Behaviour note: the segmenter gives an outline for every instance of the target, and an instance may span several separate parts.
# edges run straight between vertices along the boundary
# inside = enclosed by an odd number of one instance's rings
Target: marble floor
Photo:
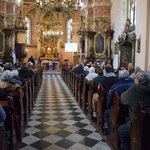
[[[104,140],[96,129],[86,117],[82,112],[80,108],[76,102],[70,91],[66,85],[63,81],[59,72],[54,73],[44,73],[43,78],[42,86],[39,93],[34,106],[33,111],[24,134],[24,136],[21,144],[19,150],[111,150],[111,149]]]

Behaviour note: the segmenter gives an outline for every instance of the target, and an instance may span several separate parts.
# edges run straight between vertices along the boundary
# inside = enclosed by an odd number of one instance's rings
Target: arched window
[[[130,0],[130,11],[129,9],[130,13],[129,15],[131,15],[129,17],[132,23],[132,25],[135,25],[136,19],[136,14],[135,16],[136,12],[136,8],[135,10],[136,6],[135,7],[136,3],[136,0]]]
[[[122,12],[121,17],[121,23],[123,28],[125,24],[125,23],[128,17],[131,22],[130,26],[134,27],[132,28],[135,29],[136,21],[136,0],[123,0],[121,1],[122,5],[121,3],[121,10],[122,10],[121,14]]]
[[[136,2],[136,0],[126,0],[127,10],[126,9],[127,13],[127,16],[125,17],[130,19],[132,24],[130,25],[135,25],[135,23],[136,17],[135,19],[136,15],[136,8],[135,10],[136,6],[135,8]]]
[[[66,28],[67,34],[67,43],[71,43],[72,41],[72,19],[69,19],[67,22]]]
[[[26,23],[27,21],[26,27],[27,25],[26,38],[26,44],[31,44],[31,20],[27,17],[25,17]]]

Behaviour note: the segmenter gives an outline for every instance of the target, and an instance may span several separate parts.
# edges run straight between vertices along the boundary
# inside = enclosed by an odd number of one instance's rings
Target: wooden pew
[[[22,99],[20,94],[19,89],[17,90],[12,92],[8,91],[5,91],[5,92],[2,97],[2,98],[6,97],[5,98],[11,93],[13,97],[14,106],[16,115],[17,115],[19,123],[21,134],[23,134],[25,126],[26,126],[24,119],[26,119],[24,117],[25,111],[24,113],[23,103],[23,99]]]
[[[97,100],[97,124],[99,129],[103,132],[104,130],[104,112],[106,109],[106,101],[105,101],[107,96],[109,92],[109,90],[105,89],[100,85],[100,87],[98,91],[99,95],[98,99]]]
[[[87,113],[88,107],[87,108],[88,99],[88,95],[89,85],[89,81],[88,83],[87,79],[84,78],[83,82],[82,95],[81,103],[82,109],[84,113]]]
[[[32,97],[32,109],[34,107],[35,99],[35,89],[34,76],[32,76],[31,81],[31,85]]]
[[[75,85],[75,94],[74,95],[77,102],[78,102],[78,98],[79,86],[80,82],[79,84],[80,78],[80,74],[76,74]]]
[[[90,119],[93,119],[93,113],[92,102],[92,98],[94,93],[97,92],[97,85],[93,84],[93,81],[90,81],[89,85],[88,96],[88,115]]]
[[[29,77],[28,79],[24,79],[26,83],[28,86],[28,91],[26,91],[28,94],[29,95],[25,97],[28,97],[28,111],[30,115],[33,107],[33,103],[32,92],[31,88],[32,88],[31,84],[31,80]]]
[[[38,79],[38,75],[39,77],[38,71],[35,71],[34,78],[34,98],[36,99],[37,98],[38,90],[38,81],[39,83]]]
[[[76,85],[76,73],[73,73],[73,89],[72,93],[75,98]]]
[[[131,150],[149,150],[150,148],[150,102],[146,104],[144,104],[140,102],[139,102],[137,106],[135,114],[136,114],[137,118],[137,120],[132,122],[131,121],[130,136],[130,142]]]
[[[24,86],[22,89],[23,89],[24,95],[23,100],[24,114],[24,123],[28,123],[27,122],[30,116],[30,111],[29,104],[29,100],[28,87],[28,81],[25,81]]]
[[[91,120],[93,116],[92,102],[93,90],[93,88],[94,86],[92,81],[90,81],[89,84],[88,97],[88,115]]]
[[[77,95],[78,93],[77,100],[78,104],[81,108],[81,103],[82,95],[83,81],[83,79],[80,75],[79,77],[78,90]]]
[[[113,105],[110,109],[110,124],[111,136],[110,140],[111,139],[110,141],[114,148],[120,148],[121,144],[120,146],[120,141],[118,133],[118,129],[119,125],[126,123],[126,120],[125,120],[128,116],[128,108],[127,106],[122,104],[120,98],[119,94],[116,92],[115,92],[112,99],[113,103]]]
[[[13,131],[14,133],[13,125],[13,121],[14,123],[13,118],[13,114],[12,110],[13,104],[12,98],[13,100],[12,96],[7,96],[5,100],[2,100],[1,98],[0,103],[1,104],[6,113],[6,120],[4,122],[6,137],[6,145],[5,143],[4,147],[9,150],[13,150]]]

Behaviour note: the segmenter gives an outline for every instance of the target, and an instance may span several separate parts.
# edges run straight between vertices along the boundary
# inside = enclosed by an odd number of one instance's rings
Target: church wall
[[[148,58],[148,63],[147,67],[149,67],[150,65],[150,15],[146,16],[148,17],[148,49],[147,47],[148,51],[148,56],[147,54]],[[150,1],[148,1],[148,6],[147,4],[148,8],[147,14],[150,14]]]
[[[28,60],[30,56],[33,56],[33,58],[37,58],[38,57],[37,54],[37,48],[35,47],[31,47],[27,46],[26,49],[27,53],[27,57],[24,59],[24,62],[28,62]]]
[[[148,20],[148,14],[150,13],[150,9],[148,9],[148,5],[150,5],[148,0],[145,0],[144,2],[140,0],[135,0],[137,1],[136,4],[136,28],[135,26],[136,39],[137,39],[139,39],[141,35],[141,49],[140,53],[137,53],[137,40],[136,40],[135,55],[135,66],[139,66],[143,69],[147,69],[148,68],[148,64],[150,64],[149,57],[150,59],[150,54],[149,49],[150,47],[148,43],[149,43],[150,39],[149,37],[150,31],[148,32],[150,26]],[[113,0],[111,10],[111,24],[112,28],[114,31],[114,36],[112,40],[111,45],[113,51],[114,53],[114,45],[118,40],[118,36],[120,36],[121,35],[123,31],[126,18],[126,14],[124,14],[123,10],[125,9],[124,6],[124,0],[123,1],[117,0]],[[115,62],[119,61],[115,59],[118,59],[118,57],[114,57],[114,55],[111,57],[114,58],[114,63]],[[150,21],[150,16],[149,19]]]
[[[111,43],[111,47],[112,51],[114,54],[115,44],[118,40],[118,36],[120,36],[123,30],[122,28],[123,28],[122,24],[120,23],[122,22],[121,17],[121,1],[119,0],[113,0],[111,10],[111,27],[114,31],[114,35],[112,40]],[[113,62],[116,69],[118,65],[117,66],[118,62],[118,55],[115,55],[115,57],[113,53],[112,55],[113,60],[114,58]]]
[[[141,35],[141,49],[140,51],[142,52],[138,53],[136,51],[135,60],[135,64],[136,66],[140,66],[142,69],[146,69],[148,68],[147,64],[148,66],[148,42],[149,44],[148,39],[148,19],[147,21],[148,17],[148,0],[145,0],[144,2],[140,0],[137,0],[137,4],[136,8],[137,6],[136,19],[136,34],[137,40]],[[136,49],[137,51],[137,46]]]

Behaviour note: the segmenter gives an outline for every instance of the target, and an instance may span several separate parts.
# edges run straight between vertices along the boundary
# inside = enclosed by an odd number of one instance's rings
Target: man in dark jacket
[[[104,78],[102,79],[100,83],[104,89],[110,89],[112,85],[118,82],[119,80],[119,79],[113,71],[113,69],[111,65],[109,64],[107,64],[104,68],[103,75],[104,73]]]
[[[118,82],[119,80],[119,79],[113,71],[113,69],[111,65],[110,64],[106,64],[108,65],[104,66],[103,75],[104,75],[103,79],[99,82],[101,86],[105,89],[110,89],[112,85]],[[97,111],[96,113],[97,109],[96,111],[97,105],[97,101],[99,94],[100,93],[94,93],[92,99],[93,114],[93,117],[97,117]]]
[[[79,74],[83,73],[83,64],[81,63],[79,63],[76,67],[72,69],[72,72]]]
[[[34,64],[32,65],[35,65],[35,61],[32,55],[28,60],[28,64],[30,62]]]
[[[30,69],[27,67],[26,68],[26,63],[23,63],[22,66],[19,71],[19,77],[24,78],[31,78],[34,74],[34,72]]]
[[[131,87],[125,92],[121,95],[121,100],[124,105],[128,105],[129,114],[129,118],[126,120],[128,120],[126,124],[120,125],[118,129],[120,139],[122,144],[124,148],[124,150],[130,150],[130,138],[129,140],[130,125],[131,121],[135,121],[137,117],[136,115],[135,117],[135,112],[137,105],[138,102],[140,101],[145,103],[146,102],[150,101],[150,72],[144,71],[139,71],[137,74],[137,85],[135,85]]]

